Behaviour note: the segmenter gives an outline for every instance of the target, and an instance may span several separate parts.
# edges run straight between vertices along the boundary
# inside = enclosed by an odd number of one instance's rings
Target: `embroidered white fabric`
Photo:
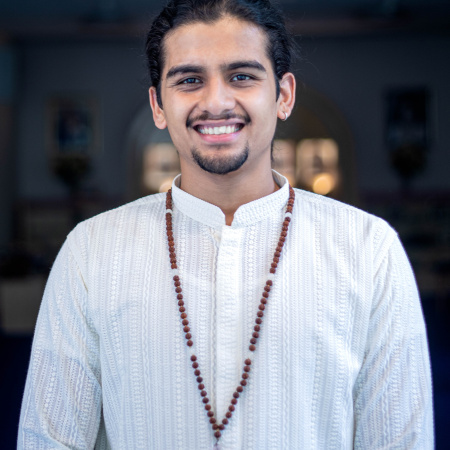
[[[286,244],[279,264],[252,365],[249,382],[220,441],[221,449],[433,449],[433,427],[430,370],[426,336],[416,284],[407,258],[395,232],[381,219],[330,199],[298,190]],[[62,247],[49,277],[38,320],[22,407],[18,440],[18,449],[207,449],[216,443],[197,388],[179,317],[168,255],[165,227],[165,194],[156,194],[105,213],[78,225]],[[220,209],[173,187],[173,223],[179,271],[194,343],[208,395],[221,421],[240,378],[257,310],[283,220],[288,193],[286,179],[274,174],[282,188],[273,194],[240,207],[229,227]]]

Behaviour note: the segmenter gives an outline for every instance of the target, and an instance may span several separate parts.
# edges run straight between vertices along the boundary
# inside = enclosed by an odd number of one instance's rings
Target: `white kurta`
[[[433,449],[433,427],[430,372],[426,334],[414,277],[397,235],[384,221],[345,204],[297,189],[293,217],[278,268],[253,361],[250,380],[220,441],[222,449]],[[68,237],[52,269],[39,315],[23,402],[18,440],[20,449],[175,449],[211,449],[215,442],[194,376],[180,320],[171,274],[165,228],[165,194],[158,194],[144,198],[81,223]],[[239,207],[229,227],[220,209],[173,187],[175,243],[182,286],[196,353],[210,400],[221,421],[240,378],[258,306],[280,232],[288,193],[286,179],[275,176],[282,188],[269,196]]]

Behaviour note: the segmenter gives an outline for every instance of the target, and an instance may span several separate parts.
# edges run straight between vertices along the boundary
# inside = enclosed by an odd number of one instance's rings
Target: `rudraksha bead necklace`
[[[173,212],[172,205],[172,194],[170,188],[166,196],[166,229],[169,251],[170,261],[183,331],[185,333],[186,343],[191,350],[191,356],[190,358],[202,400],[205,409],[217,441],[216,445],[218,448],[218,443],[223,431],[228,424],[232,416],[239,398],[248,382],[252,361],[250,357],[245,358],[242,376],[239,384],[234,392],[227,412],[219,425],[212,409],[204,383],[196,356],[192,350],[193,344],[193,339],[189,325],[189,322],[183,297],[180,278],[177,263],[173,233],[172,216]],[[287,235],[288,229],[292,216],[292,210],[294,205],[295,195],[293,188],[289,185],[289,197],[286,208],[281,232],[274,255],[269,274],[262,293],[262,297],[259,304],[249,348],[250,352],[255,352],[258,338],[259,338],[265,310],[268,305],[269,294],[273,285],[273,281]]]

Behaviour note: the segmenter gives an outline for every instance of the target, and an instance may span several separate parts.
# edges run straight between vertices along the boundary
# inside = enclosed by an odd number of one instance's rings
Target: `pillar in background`
[[[15,160],[13,148],[13,116],[17,71],[16,54],[13,46],[0,36],[0,246],[3,247],[10,241],[13,235],[12,225],[13,219],[13,204],[15,197],[16,188],[15,173]]]

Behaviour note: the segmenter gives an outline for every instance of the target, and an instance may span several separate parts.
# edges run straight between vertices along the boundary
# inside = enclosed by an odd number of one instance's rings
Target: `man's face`
[[[179,153],[182,173],[189,171],[201,175],[203,170],[210,173],[224,174],[256,167],[270,166],[270,147],[275,130],[277,115],[284,117],[280,110],[283,94],[276,100],[275,78],[271,63],[266,54],[266,36],[260,28],[250,23],[227,17],[211,24],[197,23],[182,26],[168,35],[164,40],[165,60],[161,80],[161,91],[162,109],[157,105],[154,87],[150,89],[150,98],[156,125],[160,128],[168,127],[173,142]]]

